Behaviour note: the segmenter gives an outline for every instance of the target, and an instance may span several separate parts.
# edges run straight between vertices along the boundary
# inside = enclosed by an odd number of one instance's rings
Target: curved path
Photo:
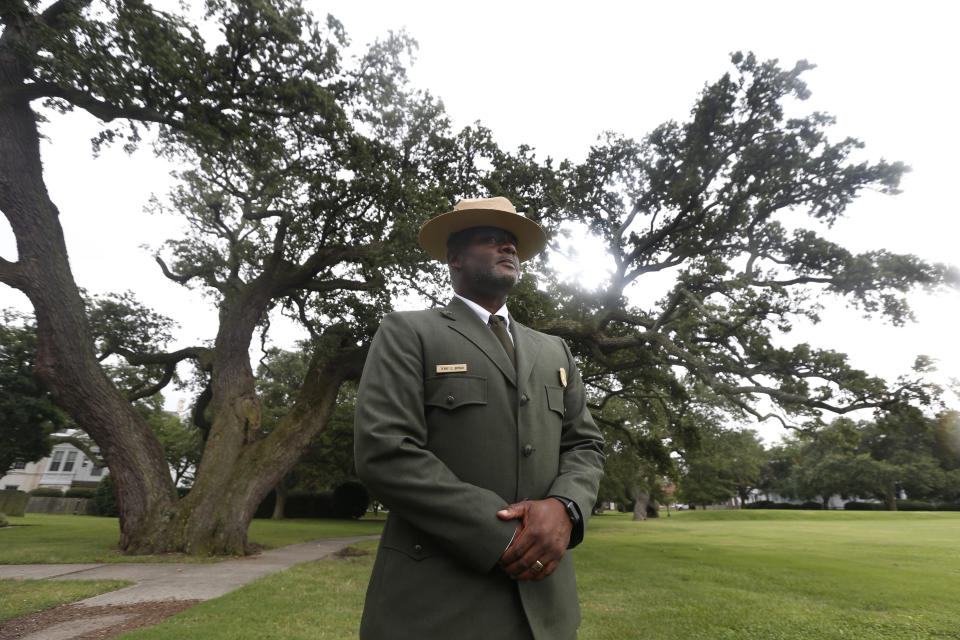
[[[0,565],[0,578],[71,580],[87,580],[110,579],[136,582],[130,586],[82,600],[74,604],[93,606],[116,605],[171,600],[207,600],[223,595],[257,579],[301,563],[317,560],[336,552],[355,542],[379,536],[359,536],[322,539],[266,551],[260,554],[217,563],[131,563]]]

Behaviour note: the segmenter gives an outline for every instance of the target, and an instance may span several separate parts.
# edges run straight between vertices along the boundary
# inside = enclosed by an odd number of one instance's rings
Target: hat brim
[[[430,257],[445,262],[447,258],[447,240],[451,234],[468,228],[486,226],[504,229],[512,233],[518,240],[517,253],[518,258],[521,262],[537,256],[546,246],[546,234],[540,225],[520,214],[491,209],[472,209],[465,211],[451,211],[431,219],[421,228],[418,238],[419,244]]]

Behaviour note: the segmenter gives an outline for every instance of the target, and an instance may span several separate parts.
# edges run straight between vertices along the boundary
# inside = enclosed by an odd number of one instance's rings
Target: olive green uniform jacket
[[[570,351],[561,339],[531,330],[511,319],[517,362],[517,371],[493,333],[465,303],[455,299],[444,309],[389,314],[383,320],[369,352],[356,398],[355,455],[358,475],[390,509],[367,592],[360,635],[362,640],[446,638],[495,640],[516,637],[515,630],[528,626],[537,640],[562,640],[575,637],[580,617],[572,558],[566,552],[554,573],[540,582],[512,582],[496,565],[515,533],[516,520],[501,521],[495,513],[510,503],[556,495],[576,501],[585,524],[594,504],[602,471],[602,438],[587,409],[583,385]]]

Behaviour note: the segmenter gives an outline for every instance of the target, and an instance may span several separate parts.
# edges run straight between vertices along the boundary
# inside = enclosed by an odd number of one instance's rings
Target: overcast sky
[[[729,52],[753,50],[760,58],[778,58],[785,67],[804,57],[819,66],[804,76],[813,94],[803,111],[824,110],[838,117],[834,138],[852,135],[865,142],[868,159],[902,160],[912,167],[896,197],[867,194],[848,209],[848,217],[827,235],[855,252],[883,248],[941,262],[957,264],[958,208],[953,192],[960,139],[956,69],[960,54],[955,4],[946,2],[595,2],[369,2],[339,0],[307,3],[318,14],[330,12],[342,21],[356,46],[392,30],[404,29],[420,43],[410,75],[414,84],[442,98],[456,125],[482,121],[506,148],[527,142],[547,157],[581,159],[600,133],[609,130],[640,138],[664,120],[685,118],[701,87],[730,69]],[[129,158],[115,148],[92,160],[88,143],[96,128],[90,117],[78,114],[60,118],[46,129],[52,140],[43,147],[47,184],[60,210],[76,280],[92,292],[134,290],[143,301],[172,315],[182,324],[181,345],[211,338],[217,315],[207,303],[160,276],[149,250],[179,231],[177,219],[146,215],[142,210],[152,192],[162,196],[170,182],[167,167],[144,150]],[[855,365],[891,378],[907,371],[918,353],[938,357],[943,380],[960,377],[960,342],[956,337],[960,292],[936,296],[912,295],[918,322],[902,329],[862,319],[841,304],[831,304],[818,327],[799,327],[785,342],[802,341],[847,352]],[[5,219],[0,225],[0,255],[13,260],[17,251]],[[23,295],[0,286],[0,307],[28,307]],[[585,284],[602,276],[604,264],[591,256]],[[759,428],[768,441],[775,439],[778,428],[773,423]]]

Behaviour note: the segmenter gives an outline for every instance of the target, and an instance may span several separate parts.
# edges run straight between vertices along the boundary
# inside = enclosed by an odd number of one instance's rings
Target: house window
[[[18,485],[5,485],[5,490],[16,490],[18,489]]]
[[[66,462],[63,467],[63,472],[69,472],[73,471],[73,470],[78,452],[72,451],[67,454]]]
[[[24,462],[15,462],[12,467],[13,470],[21,470],[25,469],[26,463]]]
[[[59,471],[63,456],[64,451],[60,451],[55,451],[51,462],[48,471]]]
[[[98,466],[94,466],[91,470],[90,472],[90,476],[96,477],[101,475],[103,471],[103,467]]]
[[[85,457],[84,456],[81,460],[81,468],[86,468],[88,465],[89,460]]]

